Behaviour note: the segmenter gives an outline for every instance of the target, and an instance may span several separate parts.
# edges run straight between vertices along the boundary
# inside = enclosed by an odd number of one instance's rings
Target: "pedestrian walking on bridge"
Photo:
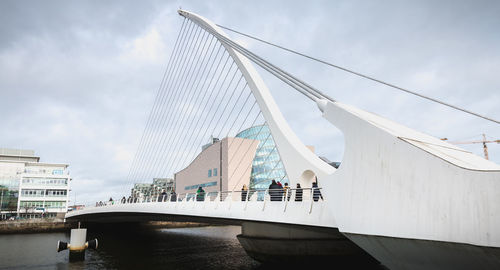
[[[205,197],[205,192],[201,186],[200,186],[197,191],[196,193],[196,197],[197,201],[204,201]]]

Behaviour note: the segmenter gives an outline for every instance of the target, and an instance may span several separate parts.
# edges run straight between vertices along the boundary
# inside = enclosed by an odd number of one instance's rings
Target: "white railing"
[[[293,189],[256,189],[232,191],[193,193],[180,193],[182,194],[171,193],[155,196],[148,196],[136,198],[131,197],[127,198],[124,197],[120,200],[112,200],[104,202],[97,202],[95,206],[99,207],[118,204],[162,203],[177,204],[191,202],[222,202],[226,203],[235,202],[245,202],[245,209],[249,202],[262,202],[262,209],[264,210],[267,203],[275,203],[280,202],[284,204],[284,210],[285,212],[289,202],[295,202],[310,203],[310,213],[313,207],[314,202],[325,200],[321,193],[321,188],[305,188]]]

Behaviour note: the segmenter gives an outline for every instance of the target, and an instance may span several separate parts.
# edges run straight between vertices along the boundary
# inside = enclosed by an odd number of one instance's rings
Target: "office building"
[[[213,137],[211,143],[203,146],[199,155],[184,169],[174,175],[176,194],[189,193],[195,193],[200,186],[209,194],[221,191],[234,190],[240,190],[244,184],[249,185],[250,174],[252,169],[252,161],[255,155],[259,141],[245,138],[235,138],[230,137],[220,140]]]
[[[40,162],[40,157],[36,156],[34,150],[12,149],[0,148],[0,218],[5,219],[11,217],[29,218],[50,217],[63,217],[67,210],[69,198],[69,190],[71,178],[69,174],[67,164],[60,164]]]

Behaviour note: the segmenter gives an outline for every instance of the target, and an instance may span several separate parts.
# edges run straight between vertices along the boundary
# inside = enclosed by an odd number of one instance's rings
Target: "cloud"
[[[0,134],[1,146],[33,149],[47,162],[69,163],[73,178],[71,198],[92,202],[109,199],[108,194],[129,192],[131,184],[126,182],[131,164],[183,19],[175,13],[180,5],[218,23],[325,60],[492,117],[499,119],[500,79],[497,74],[500,69],[500,36],[494,34],[500,22],[500,5],[493,1],[472,2],[464,1],[390,1],[376,4],[364,1],[272,1],[265,4],[235,1],[211,2],[202,1],[176,2],[154,1],[85,1],[81,2],[53,1],[36,2],[2,1],[0,5]],[[346,73],[236,35],[228,33],[253,51],[340,101],[362,108],[431,135],[457,140],[486,133],[490,137],[500,137],[500,128],[496,125],[414,97]],[[268,74],[259,69],[290,126],[305,144],[315,146],[318,153],[332,160],[340,160],[343,152],[342,134],[323,119],[315,104]],[[500,164],[500,145],[490,144],[490,159]],[[180,107],[194,116],[200,113],[190,102]],[[481,156],[483,150],[476,145],[462,146]]]
[[[157,63],[163,63],[163,61],[166,57],[166,50],[167,46],[164,44],[159,32],[155,28],[151,28],[148,32],[141,36],[131,41],[127,42],[124,46],[124,51],[120,56],[121,60],[125,62],[132,61],[138,63],[146,62],[144,64]]]

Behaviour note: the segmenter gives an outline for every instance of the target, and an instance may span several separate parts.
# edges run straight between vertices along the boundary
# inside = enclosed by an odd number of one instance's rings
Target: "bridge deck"
[[[222,201],[219,195],[211,198],[207,196],[204,201],[197,201],[193,198],[189,200],[185,198],[177,201],[170,201],[168,198],[164,201],[148,202],[126,203],[116,202],[102,206],[94,206],[66,213],[66,219],[84,221],[111,223],[116,222],[139,221],[168,220],[189,221],[196,220],[222,223],[239,224],[244,221],[251,221],[292,224],[336,228],[336,222],[327,207],[326,201],[322,200],[315,201],[311,198],[304,197],[303,201],[295,201],[293,196],[288,200],[273,201],[267,196],[262,200],[252,199],[241,201],[241,192],[233,192]]]

